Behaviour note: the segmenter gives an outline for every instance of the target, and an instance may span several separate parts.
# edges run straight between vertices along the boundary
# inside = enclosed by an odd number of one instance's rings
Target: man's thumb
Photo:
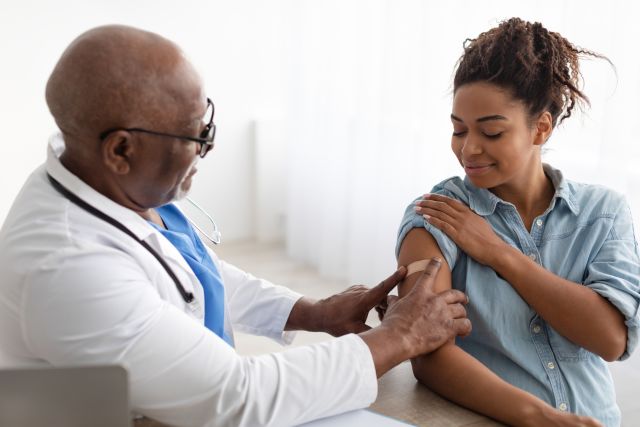
[[[426,289],[433,292],[435,284],[435,279],[440,268],[442,263],[440,257],[431,258],[425,269],[418,279],[415,285],[409,293],[409,294],[415,291],[419,291],[421,289]]]

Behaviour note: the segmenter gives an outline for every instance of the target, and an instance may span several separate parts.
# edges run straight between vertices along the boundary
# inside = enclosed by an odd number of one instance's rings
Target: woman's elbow
[[[454,341],[452,340],[441,347],[428,354],[412,359],[411,360],[412,369],[414,377],[421,383],[428,386],[435,373],[431,370],[438,370],[442,363],[446,363],[448,358],[447,353],[449,347],[455,347]]]
[[[608,343],[607,344],[603,351],[599,352],[599,356],[603,358],[606,362],[613,362],[619,360],[622,356],[626,350],[627,342],[627,331],[625,326],[624,330],[616,333],[612,333],[609,337]]]

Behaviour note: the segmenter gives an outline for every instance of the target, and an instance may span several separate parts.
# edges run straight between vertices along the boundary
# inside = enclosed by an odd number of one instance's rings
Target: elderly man
[[[204,95],[200,78],[175,44],[157,35],[129,27],[110,26],[93,29],[79,36],[64,52],[47,83],[46,100],[61,132],[50,140],[47,162],[29,176],[0,233],[0,367],[121,364],[129,370],[132,409],[137,413],[177,426],[245,425],[291,425],[369,405],[377,393],[376,378],[402,361],[433,350],[452,337],[469,333],[470,325],[463,307],[467,297],[453,290],[436,296],[431,287],[440,262],[432,260],[417,287],[405,298],[391,301],[381,325],[370,330],[364,322],[370,309],[387,300],[387,294],[406,274],[403,268],[374,288],[356,287],[318,302],[252,276],[218,259],[200,240],[178,208],[170,202],[188,193],[198,160],[211,150],[215,133],[211,101]],[[340,337],[324,343],[256,357],[242,357],[233,350],[233,328],[290,342],[292,330],[324,331]]]

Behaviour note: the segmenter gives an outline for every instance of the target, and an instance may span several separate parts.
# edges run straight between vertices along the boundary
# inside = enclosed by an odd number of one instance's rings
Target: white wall
[[[0,223],[28,173],[44,161],[47,136],[56,129],[44,102],[44,87],[50,71],[68,43],[87,28],[109,23],[129,24],[160,33],[181,45],[201,72],[216,106],[216,150],[202,163],[191,195],[217,220],[225,241],[255,237],[268,240],[281,238],[287,228],[290,254],[320,265],[322,272],[359,281],[380,276],[394,265],[393,242],[403,207],[411,198],[445,176],[460,172],[448,149],[451,72],[464,38],[476,35],[511,15],[539,21],[579,44],[607,54],[618,67],[618,88],[610,70],[600,62],[585,63],[586,90],[593,100],[593,109],[585,116],[573,118],[555,134],[546,159],[577,180],[601,183],[628,194],[636,220],[640,222],[640,193],[634,190],[640,182],[640,147],[634,125],[640,110],[637,99],[640,94],[640,61],[635,44],[640,35],[637,19],[640,9],[633,1],[616,1],[581,7],[573,1],[510,2],[505,0],[437,2],[417,0],[187,0],[170,2],[145,0],[0,0],[0,121],[2,132],[0,151]],[[439,169],[423,167],[421,160],[435,157]],[[363,208],[374,196],[379,203],[372,213]],[[434,176],[423,175],[430,169]]]
[[[207,1],[185,0],[169,2],[142,0],[53,1],[15,0],[0,0],[0,44],[3,55],[0,68],[0,121],[2,132],[0,148],[0,223],[4,220],[12,201],[29,173],[45,160],[47,138],[56,128],[44,101],[44,89],[48,76],[64,48],[80,33],[94,26],[112,23],[131,25],[159,33],[180,44],[204,76],[209,96],[215,101],[218,130],[215,149],[203,163],[194,182],[193,197],[214,216],[227,240],[248,238],[254,235],[255,183],[253,156],[253,121],[255,117],[277,114],[281,107],[283,50],[281,44],[280,21],[287,13],[280,13],[281,2],[239,1]]]
[[[509,1],[499,0],[434,2],[418,0],[325,0],[296,2],[297,9],[292,24],[291,101],[286,121],[294,127],[288,173],[287,248],[289,255],[313,265],[325,276],[347,278],[352,282],[375,283],[395,268],[394,248],[401,215],[411,201],[448,176],[464,174],[450,150],[451,86],[455,63],[462,53],[462,42],[497,25],[501,21],[515,16],[532,22],[539,21],[577,45],[606,54],[617,67],[617,75],[605,61],[587,60],[581,62],[586,92],[593,105],[584,115],[577,111],[551,136],[543,160],[560,169],[571,180],[607,185],[625,194],[631,205],[636,223],[640,223],[640,167],[640,151],[635,123],[640,112],[640,58],[637,54],[639,3],[626,1],[580,3],[570,0]]]

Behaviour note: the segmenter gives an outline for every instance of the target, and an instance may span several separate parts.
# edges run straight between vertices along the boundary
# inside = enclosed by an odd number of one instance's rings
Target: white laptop
[[[0,426],[13,427],[131,427],[128,392],[127,370],[118,366],[101,366],[97,367],[13,369],[9,370],[0,370]]]

